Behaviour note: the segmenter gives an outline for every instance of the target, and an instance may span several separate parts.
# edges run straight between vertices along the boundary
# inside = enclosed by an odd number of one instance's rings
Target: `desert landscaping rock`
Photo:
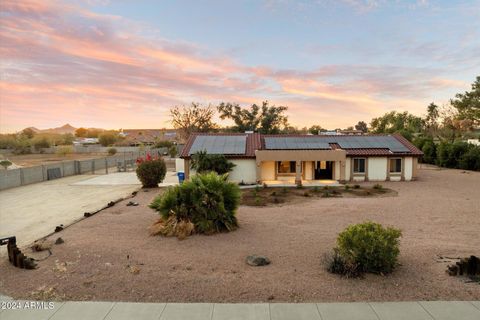
[[[270,264],[271,263],[270,261],[267,257],[263,256],[253,255],[249,255],[251,256],[247,256],[246,261],[247,264],[251,266],[265,266]]]
[[[65,241],[60,237],[56,239],[55,243],[56,245],[63,244]]]

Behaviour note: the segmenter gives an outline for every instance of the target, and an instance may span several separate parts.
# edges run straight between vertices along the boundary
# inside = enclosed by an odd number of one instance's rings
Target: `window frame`
[[[352,163],[352,173],[355,175],[366,175],[366,171],[367,161],[365,157],[354,157]],[[355,171],[355,161],[358,160],[363,160],[364,164],[363,167],[364,171],[363,172],[359,171]]]
[[[277,176],[287,176],[296,175],[296,161],[279,161],[275,161],[275,165],[276,173]],[[295,171],[291,172],[283,173],[285,172],[279,172],[280,164],[283,162],[289,162],[291,167],[291,163],[293,162],[294,164]],[[302,175],[303,171],[303,163],[300,167],[300,172]]]
[[[389,158],[389,174],[392,175],[401,175],[403,171],[403,162],[401,157],[393,157]],[[392,171],[392,161],[400,161],[400,171]],[[395,166],[396,168],[396,165]]]

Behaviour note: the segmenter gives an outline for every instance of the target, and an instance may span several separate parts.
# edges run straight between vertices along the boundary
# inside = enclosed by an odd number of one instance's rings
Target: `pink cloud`
[[[268,67],[243,65],[227,56],[220,56],[206,52],[194,44],[159,39],[155,41],[145,37],[136,28],[129,28],[136,23],[117,16],[96,14],[79,5],[65,4],[58,1],[34,0],[21,1],[3,0],[0,9],[0,51],[2,77],[0,81],[0,127],[2,131],[10,131],[33,125],[41,127],[56,126],[67,121],[77,125],[115,128],[168,126],[168,111],[171,106],[195,101],[207,103],[211,102],[230,101],[245,104],[258,103],[266,99],[277,105],[289,105],[291,122],[299,126],[325,123],[324,126],[335,127],[350,125],[356,120],[367,120],[395,106],[403,107],[402,103],[416,110],[429,101],[428,92],[440,88],[461,86],[459,82],[443,76],[436,70],[382,66],[378,67],[339,65],[326,66],[308,71],[280,70]]]

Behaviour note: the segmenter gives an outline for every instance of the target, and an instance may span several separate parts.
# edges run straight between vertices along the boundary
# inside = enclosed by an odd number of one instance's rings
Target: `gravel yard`
[[[51,238],[62,237],[66,243],[52,246],[52,256],[40,262],[37,270],[18,270],[4,260],[0,262],[0,293],[24,299],[36,297],[76,300],[146,301],[171,302],[261,302],[395,301],[408,300],[480,300],[480,287],[479,283],[466,283],[464,279],[446,275],[446,262],[438,262],[438,256],[461,257],[480,254],[480,173],[431,168],[419,170],[419,180],[414,182],[389,182],[382,185],[398,192],[398,196],[367,198],[306,198],[305,201],[277,206],[257,207],[241,206],[238,212],[240,228],[235,232],[210,236],[196,235],[184,240],[149,236],[147,229],[158,217],[147,205],[160,190],[140,191],[134,199],[140,206],[126,206],[126,200],[64,230]],[[390,276],[367,275],[362,279],[346,279],[326,272],[322,262],[323,257],[334,246],[337,234],[350,224],[370,220],[402,229],[400,265]],[[252,254],[266,255],[273,263],[264,267],[250,267],[245,262],[246,256]],[[43,252],[35,255],[38,259],[47,253]]]

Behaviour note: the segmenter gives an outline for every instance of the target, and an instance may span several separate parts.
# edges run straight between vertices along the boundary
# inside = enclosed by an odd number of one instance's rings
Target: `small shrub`
[[[383,186],[380,184],[375,184],[373,187],[373,189],[378,190],[383,190]]]
[[[349,186],[351,185],[345,185],[344,188],[346,191],[349,191],[351,187]]]
[[[268,185],[266,183],[262,183],[264,184],[262,185],[264,189],[268,188]]]
[[[117,153],[117,149],[115,148],[109,148],[108,150],[108,154],[111,156],[115,155]]]
[[[173,145],[168,148],[168,153],[171,158],[175,158],[177,154],[177,146],[175,145]]]
[[[136,171],[137,176],[141,182],[143,187],[146,188],[157,187],[159,183],[163,181],[165,177],[167,169],[166,170],[166,165],[163,159],[157,159],[153,160],[143,161],[138,164]]]
[[[12,162],[8,160],[1,160],[0,162],[0,166],[2,166],[5,170],[9,169],[7,168],[12,165]]]
[[[361,272],[357,263],[350,261],[346,260],[343,256],[339,254],[338,249],[335,248],[332,253],[325,255],[325,262],[328,272],[345,276],[349,278],[357,277],[361,275]]]
[[[352,187],[355,189],[360,189],[360,185],[356,184]]]
[[[281,203],[280,202],[280,200],[276,197],[274,197],[274,200],[273,200],[275,204]]]
[[[257,193],[258,192],[261,190],[261,187],[258,185],[256,185],[254,189]]]
[[[68,154],[74,153],[73,152],[73,148],[70,146],[58,146],[56,152],[58,155],[65,156]]]
[[[318,193],[320,190],[318,186],[314,186],[313,191],[313,192]]]
[[[329,191],[327,190],[322,193],[322,197],[329,198],[327,197],[331,197],[331,195]]]
[[[307,191],[306,190],[303,194],[304,197],[311,197],[311,194]]]
[[[282,193],[285,194],[289,193],[288,192],[288,188],[287,187],[283,187],[282,189]]]
[[[300,183],[296,185],[296,188],[299,189],[303,189],[303,185]]]
[[[347,262],[358,264],[359,269],[363,272],[382,273],[390,273],[396,266],[399,253],[399,239],[401,236],[401,231],[392,227],[384,228],[381,224],[370,222],[366,222],[361,224],[352,225],[348,227],[340,233],[337,239],[337,244],[338,252]]]
[[[219,175],[213,172],[202,174],[197,174],[183,184],[168,188],[164,194],[157,197],[149,206],[158,211],[161,216],[160,222],[157,222],[156,233],[167,236],[177,236],[180,238],[188,235],[192,233],[211,234],[219,232],[230,231],[235,230],[238,226],[235,214],[239,204],[241,195],[239,187],[234,183],[228,182],[226,175]]]
[[[255,199],[255,204],[256,206],[260,206],[264,203],[262,203],[262,199],[260,197],[256,196]]]
[[[276,196],[277,195],[276,191],[273,191],[271,194],[271,196]]]
[[[328,186],[324,186],[323,189],[327,191],[331,188]]]
[[[233,170],[236,165],[226,159],[224,155],[214,154],[208,154],[204,151],[199,151],[192,156],[191,168],[195,170],[199,173],[208,172],[213,171],[221,175],[228,173]]]

